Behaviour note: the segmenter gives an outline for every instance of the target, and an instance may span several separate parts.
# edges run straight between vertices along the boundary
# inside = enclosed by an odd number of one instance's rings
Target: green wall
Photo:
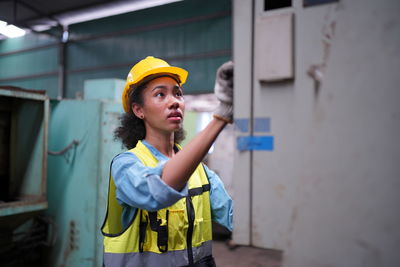
[[[83,23],[70,25],[70,41],[66,44],[65,55],[66,76],[65,85],[65,98],[75,98],[83,89],[84,80],[102,78],[119,78],[124,79],[132,65],[146,56],[151,55],[165,59],[171,64],[186,68],[189,72],[189,77],[187,83],[184,87],[186,93],[191,94],[212,92],[216,68],[224,62],[231,59],[232,49],[232,43],[231,0],[214,1],[206,0],[187,0],[180,2]],[[59,82],[58,72],[59,58],[59,42],[56,38],[43,34],[30,34],[24,37],[0,41],[0,85],[13,85],[33,89],[47,90],[49,96],[53,98],[57,97]]]

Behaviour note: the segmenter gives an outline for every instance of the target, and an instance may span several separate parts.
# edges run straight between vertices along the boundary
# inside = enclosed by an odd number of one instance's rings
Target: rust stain
[[[25,88],[14,86],[0,86],[0,89],[5,89],[7,90],[20,92],[33,93],[43,95],[47,94],[46,93],[46,91],[44,90],[25,89]]]
[[[9,202],[6,202],[0,203],[0,209],[3,208],[7,208],[23,206],[27,205],[38,204],[45,202],[46,202],[46,198],[43,194],[42,196],[25,196],[17,200]]]
[[[314,80],[314,84],[315,96],[318,97],[320,89],[324,76],[330,55],[332,41],[335,35],[336,25],[336,20],[335,15],[336,9],[332,12],[328,13],[325,17],[325,22],[322,28],[322,40],[323,50],[322,61],[317,64],[313,64],[308,68],[307,72],[308,76]]]
[[[69,237],[66,241],[67,243],[65,247],[64,254],[63,262],[61,265],[61,267],[65,267],[68,260],[68,259],[73,251],[73,250],[77,249],[76,242],[76,236],[77,232],[76,228],[76,224],[74,220],[71,220],[69,226]]]
[[[293,232],[295,223],[298,217],[298,207],[294,207],[291,215],[289,227],[289,232]]]

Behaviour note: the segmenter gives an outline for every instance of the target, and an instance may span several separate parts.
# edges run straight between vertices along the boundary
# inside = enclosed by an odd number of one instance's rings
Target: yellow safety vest
[[[107,213],[101,230],[104,236],[104,266],[116,267],[121,266],[128,267],[133,266],[171,267],[191,265],[206,256],[210,256],[212,251],[211,247],[212,233],[210,200],[209,196],[210,186],[203,166],[200,163],[188,181],[189,196],[181,199],[171,206],[154,212],[138,209],[130,225],[123,230],[121,218],[123,208],[116,199],[116,187],[110,173]],[[154,167],[159,163],[146,146],[139,141],[134,149],[129,150],[140,159],[145,166]]]

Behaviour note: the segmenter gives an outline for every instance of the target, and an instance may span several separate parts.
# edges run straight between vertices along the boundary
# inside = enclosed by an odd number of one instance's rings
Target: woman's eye
[[[156,96],[157,97],[163,97],[164,95],[164,93],[160,92],[161,93],[157,93]]]
[[[183,96],[183,92],[179,87],[178,91],[177,89],[175,94],[177,95],[175,96],[182,97]]]

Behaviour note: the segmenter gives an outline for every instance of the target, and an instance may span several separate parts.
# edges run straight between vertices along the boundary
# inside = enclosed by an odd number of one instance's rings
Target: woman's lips
[[[182,119],[182,113],[180,112],[173,112],[168,115],[168,120],[173,121],[179,121],[179,123]]]

